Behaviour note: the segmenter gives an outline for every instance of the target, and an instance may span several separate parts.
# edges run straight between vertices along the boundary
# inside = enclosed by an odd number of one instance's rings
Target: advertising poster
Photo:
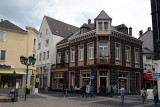
[[[154,99],[153,94],[153,89],[147,89],[147,93],[148,93],[147,99]]]

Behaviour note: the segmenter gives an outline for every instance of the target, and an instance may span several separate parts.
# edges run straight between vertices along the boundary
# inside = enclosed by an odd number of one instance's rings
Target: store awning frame
[[[0,74],[13,74],[14,71],[0,71]],[[26,74],[26,72],[20,71],[16,71],[16,74]]]

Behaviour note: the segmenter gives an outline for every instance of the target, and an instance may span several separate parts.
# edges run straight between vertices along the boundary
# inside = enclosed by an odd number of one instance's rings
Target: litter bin
[[[18,100],[18,89],[15,89],[14,92],[14,102],[17,102]]]

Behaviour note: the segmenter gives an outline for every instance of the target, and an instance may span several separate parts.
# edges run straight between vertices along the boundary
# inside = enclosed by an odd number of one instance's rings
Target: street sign
[[[153,76],[160,76],[160,73],[153,73]]]
[[[90,76],[91,80],[92,79],[96,76]]]
[[[152,72],[151,71],[147,71],[147,74],[146,72],[147,77],[152,77]]]

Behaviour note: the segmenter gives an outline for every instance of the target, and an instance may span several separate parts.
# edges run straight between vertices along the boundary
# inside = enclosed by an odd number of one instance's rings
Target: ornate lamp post
[[[33,65],[35,64],[36,60],[36,58],[35,58],[31,56],[30,56],[27,58],[23,56],[21,56],[20,59],[21,64],[23,64],[27,66],[27,70],[26,79],[26,85],[25,96],[25,100],[26,102],[27,89],[27,85],[28,71],[28,66]]]

